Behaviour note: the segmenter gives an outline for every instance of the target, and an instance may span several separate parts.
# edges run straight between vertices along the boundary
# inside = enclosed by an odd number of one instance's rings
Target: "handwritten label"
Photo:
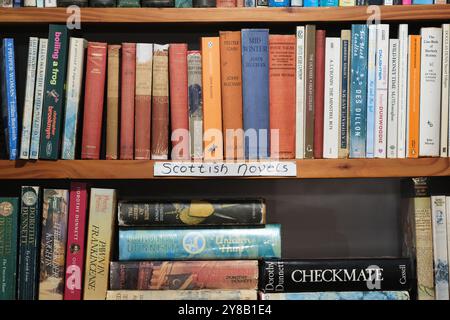
[[[193,162],[155,162],[154,167],[154,176],[177,176],[200,177],[267,177],[276,176],[295,177],[297,174],[297,169],[296,162],[268,162],[223,162],[215,163]]]

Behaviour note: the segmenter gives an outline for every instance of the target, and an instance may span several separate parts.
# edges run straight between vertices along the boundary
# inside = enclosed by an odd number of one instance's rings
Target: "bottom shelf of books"
[[[437,178],[342,180],[323,181],[277,180],[240,181],[239,186],[233,180],[133,181],[44,181],[1,183],[0,188],[0,261],[3,268],[0,274],[0,300],[259,300],[376,300],[449,299],[447,222],[450,214],[450,197],[444,196],[448,177]]]

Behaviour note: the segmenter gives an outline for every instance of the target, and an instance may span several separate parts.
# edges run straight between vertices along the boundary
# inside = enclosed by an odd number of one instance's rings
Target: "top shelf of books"
[[[302,7],[270,8],[81,8],[81,23],[209,23],[232,22],[351,22],[366,21],[373,13],[364,6],[357,6],[353,7],[331,7],[309,8]],[[419,5],[397,6],[379,6],[381,15],[381,21],[425,21],[450,19],[450,5]],[[64,23],[73,12],[66,12],[66,8],[0,8],[0,24],[39,23]]]

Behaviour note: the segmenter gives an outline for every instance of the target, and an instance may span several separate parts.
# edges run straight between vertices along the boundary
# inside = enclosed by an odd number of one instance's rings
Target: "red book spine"
[[[169,47],[169,74],[170,96],[170,114],[172,135],[171,139],[172,143],[172,160],[190,160],[189,147],[189,130],[188,107],[188,92],[187,63],[187,44],[171,44]]]
[[[216,7],[236,7],[237,5],[236,0],[217,0],[216,3]]]
[[[104,92],[106,71],[107,51],[107,43],[89,42],[87,52],[87,58],[84,107],[82,143],[81,159],[100,159],[101,134],[104,100]]]
[[[325,42],[326,34],[325,30],[316,30],[316,49],[315,72],[315,90],[314,103],[315,107],[314,128],[314,141],[313,150],[314,158],[319,159],[323,158],[323,139],[324,117],[324,102],[325,60]]]
[[[121,89],[121,118],[120,141],[120,160],[132,160],[134,157],[134,131],[135,109],[134,101],[135,97],[135,84],[136,62],[136,43],[123,43],[122,48]]]
[[[71,184],[70,191],[69,213],[68,222],[68,232],[66,256],[66,270],[64,296],[64,300],[81,300],[84,268],[84,260],[85,238],[87,203],[87,189],[85,183],[74,183]]]

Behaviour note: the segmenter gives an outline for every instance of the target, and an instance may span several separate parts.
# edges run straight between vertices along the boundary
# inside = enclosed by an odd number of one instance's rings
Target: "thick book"
[[[243,141],[244,137],[243,133],[242,82],[242,68],[241,31],[220,31],[220,38],[221,84],[223,128],[224,159],[244,159]]]
[[[110,267],[110,275],[109,290],[200,290],[207,289],[230,290],[240,290],[245,289],[252,290],[256,290],[258,285],[258,261],[254,260],[231,260],[227,261],[155,261],[133,262],[111,262]]]
[[[313,150],[313,157],[317,159],[323,158],[324,127],[324,95],[325,73],[325,54],[326,30],[316,30],[315,49],[315,69],[314,108],[314,127]]]
[[[388,108],[387,112],[388,116],[387,121],[387,158],[397,158],[398,154],[398,135],[399,109],[399,64],[400,64],[399,57],[399,39],[389,39],[389,72],[388,95]]]
[[[367,67],[367,103],[366,126],[366,151],[365,158],[374,158],[375,130],[375,115],[376,95],[377,73],[376,67],[377,65],[376,55],[377,51],[377,24],[372,24],[368,26],[368,44]]]
[[[89,0],[89,7],[116,7],[116,0]]]
[[[305,140],[304,147],[304,158],[311,159],[313,158],[314,144],[314,132],[315,94],[315,76],[316,40],[316,27],[313,25],[307,25],[305,31],[305,101],[304,140]]]
[[[86,269],[83,290],[83,300],[105,300],[106,294],[108,287],[109,266],[112,252],[112,245],[114,230],[116,206],[116,191],[112,189],[104,189],[92,188],[90,192],[90,201],[86,249]]]
[[[15,300],[16,298],[17,252],[18,226],[18,215],[19,207],[18,198],[0,198],[0,266],[1,264],[0,273],[0,300]]]
[[[66,98],[62,145],[62,150],[61,159],[74,160],[75,158],[77,136],[78,122],[80,107],[79,108],[82,91],[83,81],[84,58],[86,43],[85,39],[71,37],[69,41],[69,48],[67,74],[66,87]],[[93,89],[87,87],[85,91],[89,91]]]
[[[134,155],[135,112],[135,91],[136,69],[136,43],[122,43],[121,72],[121,96],[120,131],[120,160],[134,160]]]
[[[64,291],[65,266],[67,230],[69,195],[68,190],[58,189],[44,189],[43,194],[42,224],[41,233],[40,260],[39,300],[62,300]]]
[[[398,106],[398,120],[397,143],[397,158],[406,158],[407,123],[408,89],[408,58],[409,54],[408,31],[408,24],[400,24],[398,29],[399,47],[399,59],[398,57],[399,65],[398,67],[399,71],[399,83]]]
[[[153,48],[153,44],[145,43],[136,43],[136,71],[135,104],[135,120],[134,137],[135,141],[134,146],[134,158],[138,160],[150,160],[151,156],[151,110],[152,88]]]
[[[295,129],[296,94],[295,90],[296,72],[296,35],[269,35],[269,108],[270,113],[269,117],[270,123],[270,157],[273,159],[295,159]]]
[[[40,191],[40,187],[36,186],[21,186],[21,201],[19,241],[19,253],[17,298],[20,300],[37,300],[39,274],[38,263],[39,255],[40,233],[41,214]]]
[[[189,8],[193,7],[193,5],[192,0],[175,0],[175,2],[174,6],[177,8]]]
[[[407,291],[411,289],[414,276],[412,272],[412,266],[409,258],[379,258],[377,259],[323,259],[301,260],[264,260],[260,266],[259,289],[265,293],[286,292],[307,292],[340,291]]]
[[[6,149],[9,160],[16,160],[18,153],[18,130],[17,97],[16,76],[14,39],[10,38],[4,38],[2,42],[1,55],[1,92],[2,100],[1,104],[2,112],[4,135],[6,143]]]
[[[188,80],[188,96],[189,118],[190,150],[190,155],[191,159],[198,160],[203,158],[203,124],[202,91],[202,76],[201,53],[200,51],[188,51],[187,54]]]
[[[153,60],[152,103],[151,146],[151,158],[154,160],[168,160],[169,138],[169,78],[168,53],[169,45],[167,44],[162,45],[158,44],[154,44]]]
[[[119,97],[120,73],[119,73],[121,45],[108,45],[108,55],[107,78],[107,101],[106,140],[106,160],[117,160],[119,157],[119,152],[118,148],[119,142]]]
[[[420,112],[420,100],[421,92],[420,88],[421,76],[421,35],[409,35],[409,53],[408,64],[409,68],[408,79],[408,99],[407,122],[407,158],[419,158],[419,138],[420,118],[419,120]]]
[[[81,300],[82,294],[82,288],[84,269],[85,238],[87,206],[87,187],[86,183],[72,182],[70,187],[69,204],[68,229],[66,252],[65,281],[64,294],[64,300]]]
[[[133,230],[119,229],[119,260],[123,261],[138,260],[181,260],[242,259],[279,258],[281,253],[280,225],[269,224],[262,228],[235,228],[189,229]]]
[[[296,127],[295,145],[296,159],[301,159],[304,157],[305,131],[305,66],[305,26],[297,26],[296,29],[296,112],[296,120],[295,129]]]
[[[339,123],[339,158],[347,158],[349,154],[349,120],[350,116],[349,112],[350,98],[350,72],[351,36],[351,30],[342,30],[341,33],[341,92],[340,102]]]
[[[281,293],[259,293],[259,299],[262,300],[334,300],[401,300],[410,300],[410,296],[408,291],[347,291],[349,292],[342,291],[338,292],[303,292]]]
[[[244,141],[245,158],[250,159],[267,158],[269,155],[269,143],[268,139],[269,135],[269,82],[269,29],[241,29],[242,49],[242,83],[243,105],[243,126],[245,134]]]
[[[441,130],[440,137],[440,157],[448,157],[449,154],[448,149],[449,143],[448,139],[449,135],[449,108],[450,102],[449,98],[450,90],[450,34],[450,24],[442,24],[442,62],[441,97],[441,122],[440,126]]]
[[[257,290],[204,290],[115,290],[108,290],[107,293],[106,300],[257,300]]]
[[[34,94],[36,75],[37,55],[39,38],[35,37],[29,37],[28,55],[27,66],[25,95],[23,107],[22,122],[22,126],[21,143],[19,157],[22,159],[29,159],[32,120],[34,99]]]
[[[63,114],[63,105],[65,90],[64,86],[66,78],[66,66],[68,38],[68,32],[65,25],[58,25],[50,24],[49,28],[47,57],[45,82],[44,87],[44,101],[42,111],[42,120],[40,142],[39,158],[55,160],[58,158],[61,141],[61,125]]]
[[[188,45],[185,43],[178,43],[169,45],[169,71],[170,113],[172,150],[170,159],[175,160],[190,160],[189,145],[189,122],[188,99],[188,78],[187,55]]]
[[[118,209],[118,218],[119,226],[175,226],[198,225],[260,225],[265,223],[266,211],[266,206],[264,201],[260,199],[250,200],[245,199],[241,200],[194,200],[154,202],[137,202],[125,201],[119,202]]]

